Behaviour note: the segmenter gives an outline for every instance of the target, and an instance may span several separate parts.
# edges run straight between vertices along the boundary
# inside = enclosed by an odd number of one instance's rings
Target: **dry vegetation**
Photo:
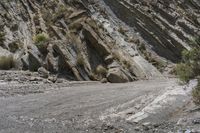
[[[47,47],[49,39],[49,36],[48,35],[44,33],[39,33],[41,34],[37,34],[33,39],[35,44],[41,53],[45,54],[46,52],[47,54]]]
[[[192,93],[194,101],[196,104],[200,104],[200,47],[199,49],[200,43],[200,37],[197,38],[199,39],[195,39],[195,42],[193,42],[196,47],[189,51],[185,50],[182,53],[182,61],[181,63],[177,65],[176,69],[176,73],[180,79],[181,80],[186,83],[190,81],[190,80],[195,78],[198,79],[198,84],[196,88],[194,88]]]
[[[13,62],[13,57],[11,56],[1,56],[0,59],[0,69],[7,70],[11,68],[12,68],[13,64],[14,60]]]

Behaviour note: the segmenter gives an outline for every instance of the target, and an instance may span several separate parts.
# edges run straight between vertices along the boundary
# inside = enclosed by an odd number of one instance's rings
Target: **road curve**
[[[51,87],[43,85],[41,85],[43,90],[42,93],[28,93],[25,95],[16,95],[5,97],[0,97],[0,133],[57,133],[98,132],[131,132],[134,128],[130,120],[138,113],[153,103],[155,99],[169,91],[174,89],[168,87],[176,87],[178,85],[175,79],[170,79],[168,80],[161,80],[139,81],[131,83],[121,84],[99,84],[101,83],[85,85],[85,83],[74,86],[64,86],[56,88],[56,86]],[[108,123],[112,123],[114,120],[114,124],[120,124],[117,129],[108,125]],[[12,83],[8,85],[4,84],[4,89],[9,86],[7,89],[12,90]],[[13,84],[17,88],[23,88],[23,84]],[[176,104],[180,107],[188,101],[183,101],[185,102]],[[130,124],[128,127],[123,125],[124,121]],[[178,106],[172,106],[171,111],[175,110]],[[170,113],[169,109],[166,113]],[[182,93],[176,95],[183,95]],[[105,129],[105,122],[107,126]],[[34,88],[34,85],[30,85]],[[181,97],[185,99],[185,97],[181,96]],[[163,118],[167,116],[162,116]]]

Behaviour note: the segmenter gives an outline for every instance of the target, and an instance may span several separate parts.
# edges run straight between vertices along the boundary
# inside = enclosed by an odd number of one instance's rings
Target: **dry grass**
[[[12,68],[14,61],[13,62],[13,57],[11,56],[6,57],[8,56],[1,56],[0,59],[0,69],[7,70],[11,68]]]
[[[100,75],[105,76],[107,74],[107,70],[104,66],[100,65],[98,65],[96,69],[96,73]]]
[[[80,54],[77,55],[76,65],[80,66],[84,66],[85,62],[83,56]]]

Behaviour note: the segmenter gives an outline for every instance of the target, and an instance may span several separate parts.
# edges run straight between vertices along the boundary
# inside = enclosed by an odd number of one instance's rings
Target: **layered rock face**
[[[55,74],[61,75],[70,80],[100,80],[114,82],[125,82],[132,81],[136,79],[140,79],[161,78],[162,76],[158,69],[160,61],[166,63],[167,61],[176,62],[180,59],[180,54],[183,48],[191,49],[187,42],[196,35],[199,29],[199,23],[198,14],[199,4],[196,0],[188,3],[182,2],[171,2],[175,4],[160,1],[114,0],[96,1],[90,0],[21,0],[17,1],[11,0],[2,0],[0,3],[0,51],[5,51],[11,60],[8,69],[12,66],[13,68],[34,71],[43,70]],[[118,19],[114,19],[113,11],[116,16],[127,24],[125,27],[130,26],[130,32],[118,23]],[[5,62],[0,62],[0,67],[5,65]],[[104,7],[105,2],[111,9]],[[151,55],[151,58],[146,58]]]
[[[199,36],[200,32],[199,33],[200,23],[200,1],[196,0],[167,0],[169,1],[161,0],[104,0],[105,2],[112,10],[118,18],[134,29],[134,31],[139,33],[146,43],[147,46],[154,51],[157,55],[162,57],[173,62],[177,62],[180,60],[182,49],[190,49],[191,45],[189,43],[195,36]]]

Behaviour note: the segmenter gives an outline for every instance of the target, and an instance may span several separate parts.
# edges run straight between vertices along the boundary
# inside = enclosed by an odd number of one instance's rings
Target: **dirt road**
[[[186,87],[180,87],[177,83],[175,79],[169,79],[165,80],[137,81],[137,82],[122,84],[79,83],[67,84],[31,84],[27,84],[12,82],[8,82],[0,81],[0,133],[63,133],[108,132],[154,132],[154,129],[149,128],[148,125],[154,126],[157,124],[169,119],[169,116],[182,107],[191,99],[187,94],[190,90]],[[172,129],[163,129],[157,125],[157,131],[163,132]]]

